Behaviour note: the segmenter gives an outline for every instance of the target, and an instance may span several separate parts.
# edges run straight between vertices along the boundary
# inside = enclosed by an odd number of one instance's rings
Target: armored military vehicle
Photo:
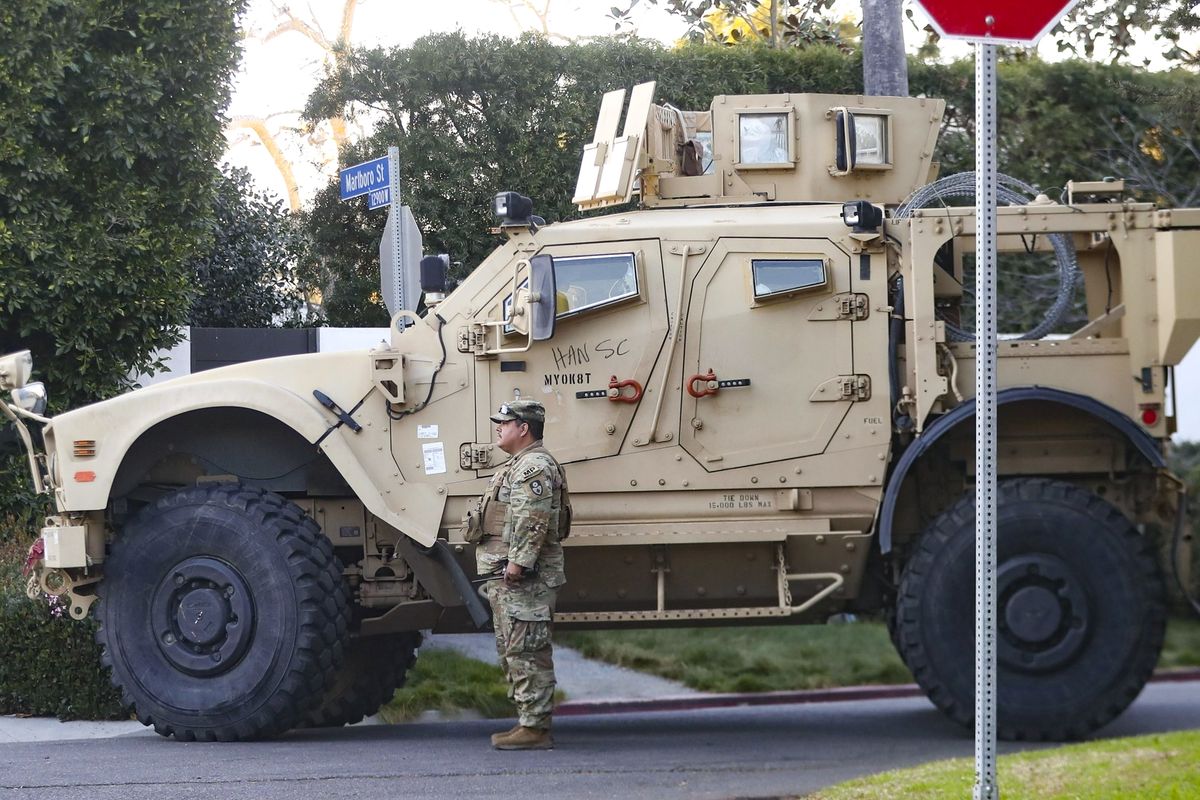
[[[298,724],[340,724],[376,710],[411,665],[420,631],[470,632],[488,624],[461,521],[503,457],[493,446],[490,412],[518,396],[546,404],[548,445],[569,471],[576,514],[556,620],[559,629],[822,623],[839,612],[884,614],[900,654],[936,706],[964,725],[973,715],[973,338],[962,317],[974,240],[974,208],[938,201],[956,187],[936,182],[933,154],[945,104],[937,99],[790,94],[718,97],[702,112],[655,103],[650,84],[607,95],[578,176],[574,197],[581,209],[622,208],[546,225],[518,193],[496,196],[498,248],[448,295],[435,258],[424,263],[427,313],[396,312],[389,341],[367,351],[269,359],[182,377],[48,419],[40,414],[26,356],[7,357],[1,375],[16,397],[5,413],[43,425],[44,453],[26,433],[33,481],[53,495],[31,589],[61,596],[76,619],[96,611],[99,642],[115,683],[143,722],[180,739],[247,739],[272,735]],[[1081,282],[1089,321],[1055,338],[1038,329],[1003,341],[999,357],[999,734],[1009,738],[1061,739],[1081,736],[1120,715],[1152,675],[1164,637],[1166,577],[1182,548],[1180,482],[1165,468],[1164,447],[1173,428],[1172,371],[1200,332],[1200,209],[1162,209],[1126,198],[1121,182],[1073,183],[1059,200],[1009,190],[997,215],[1000,252],[1053,254],[1065,287],[1040,329],[1053,328]]]

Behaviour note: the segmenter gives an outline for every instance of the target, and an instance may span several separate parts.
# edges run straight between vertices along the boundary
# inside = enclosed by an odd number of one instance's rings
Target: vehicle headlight
[[[47,394],[44,384],[40,382],[32,382],[11,392],[15,404],[26,411],[40,415],[44,413],[47,407]]]

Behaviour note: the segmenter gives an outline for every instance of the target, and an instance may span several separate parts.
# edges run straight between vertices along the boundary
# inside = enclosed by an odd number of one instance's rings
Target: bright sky
[[[229,113],[234,122],[229,128],[226,161],[250,169],[260,187],[287,199],[287,185],[259,135],[244,127],[245,119],[260,119],[295,174],[300,202],[308,201],[337,171],[336,148],[327,125],[307,133],[300,127],[299,112],[324,72],[325,52],[301,32],[291,31],[271,35],[286,19],[285,9],[294,8],[295,17],[332,41],[337,38],[345,0],[310,0],[304,3],[281,0],[251,0],[244,22],[247,35]],[[422,0],[360,0],[354,16],[351,40],[357,46],[403,46],[430,32],[463,31],[468,34],[490,33],[514,36],[525,30],[543,30],[542,23],[530,9],[549,10],[546,20],[549,33],[566,39],[611,33],[613,23],[606,18],[612,0],[453,0],[434,6]],[[1183,408],[1179,438],[1200,440],[1200,347],[1177,370],[1177,395]],[[677,40],[686,28],[680,20],[655,7],[636,11],[634,18],[639,35],[668,43]],[[911,0],[903,7],[913,10],[915,26],[904,21],[905,34],[910,51],[921,43],[927,18]],[[943,56],[953,58],[970,54],[970,45],[960,42],[942,42]],[[839,0],[835,9],[857,16],[858,0]],[[1055,58],[1055,49],[1047,38],[1038,49],[1043,58]],[[351,138],[363,132],[350,130]]]

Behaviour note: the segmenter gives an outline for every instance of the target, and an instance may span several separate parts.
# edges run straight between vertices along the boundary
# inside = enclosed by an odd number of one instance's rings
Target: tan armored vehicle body
[[[812,623],[845,611],[886,613],[900,653],[936,704],[961,723],[971,720],[973,683],[973,345],[960,326],[965,257],[973,250],[973,208],[900,206],[931,179],[941,100],[815,95],[716,98],[706,113],[652,104],[652,84],[633,90],[620,137],[624,93],[609,93],[582,162],[574,199],[585,210],[638,201],[639,208],[542,227],[519,195],[497,196],[503,244],[448,296],[426,292],[427,314],[398,313],[390,340],[370,351],[267,360],[191,375],[45,420],[45,456],[30,448],[35,477],[56,497],[36,578],[41,589],[66,596],[76,618],[95,607],[112,678],[148,725],[183,738],[255,738],[304,722],[336,725],[374,711],[403,677],[421,630],[470,631],[488,620],[472,585],[474,556],[460,531],[465,512],[500,462],[488,414],[516,396],[537,398],[547,407],[546,442],[570,473],[575,519],[556,619],[560,627]],[[1066,204],[1040,199],[998,210],[1001,251],[1057,253],[1085,285],[1090,323],[1068,336],[1004,341],[1001,349],[999,642],[1001,735],[1068,739],[1111,721],[1135,697],[1157,662],[1166,616],[1160,550],[1178,549],[1179,482],[1164,469],[1163,448],[1173,424],[1169,376],[1199,332],[1200,210],[1164,210],[1123,200],[1119,183],[1077,184]],[[10,356],[5,388],[23,386],[29,369]],[[1177,536],[1168,549],[1141,532],[1152,522]]]

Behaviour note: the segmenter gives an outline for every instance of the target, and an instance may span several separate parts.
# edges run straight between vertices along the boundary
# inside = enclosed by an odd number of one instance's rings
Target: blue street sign
[[[371,190],[368,194],[368,210],[372,210],[391,205],[390,186],[382,187],[384,188]]]
[[[390,187],[389,160],[386,156],[343,169],[339,172],[340,192],[340,200],[346,200],[382,189],[386,191]]]

